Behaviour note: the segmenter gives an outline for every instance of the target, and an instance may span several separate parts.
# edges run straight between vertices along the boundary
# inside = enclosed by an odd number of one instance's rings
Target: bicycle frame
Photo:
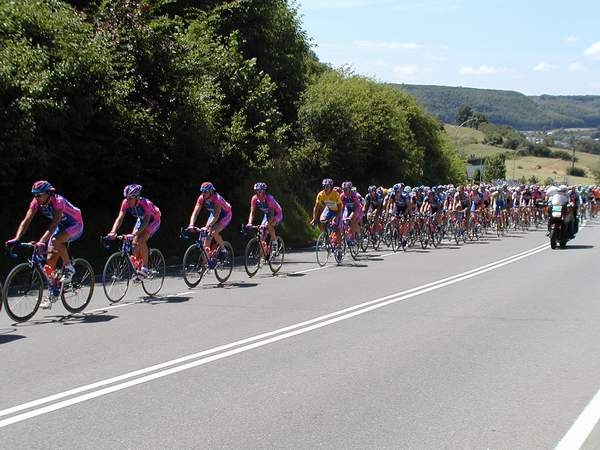
[[[49,277],[47,273],[43,269],[44,266],[47,260],[47,256],[44,254],[40,254],[34,243],[23,243],[19,242],[13,247],[32,249],[31,257],[27,258],[27,263],[31,268],[36,267],[42,275],[45,284],[51,292],[53,296],[58,297],[61,293],[62,285],[59,281],[60,277],[60,269],[56,269],[53,271],[54,277]],[[13,252],[9,250],[9,256],[15,258],[18,256]]]

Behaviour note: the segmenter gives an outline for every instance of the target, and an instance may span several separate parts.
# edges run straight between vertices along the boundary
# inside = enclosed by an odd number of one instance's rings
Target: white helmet
[[[560,192],[564,193],[568,191],[568,187],[567,186],[563,184],[558,187],[558,192]]]

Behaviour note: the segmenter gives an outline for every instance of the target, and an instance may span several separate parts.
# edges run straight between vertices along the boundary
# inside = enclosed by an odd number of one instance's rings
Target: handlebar
[[[208,229],[205,227],[199,228],[194,226],[192,227],[181,227],[179,237],[182,239],[189,239],[191,234],[199,233],[201,235],[199,236],[204,236],[208,233]]]
[[[18,241],[13,242],[5,244],[6,251],[7,255],[11,258],[17,258],[18,254],[14,251],[16,248],[20,248],[35,249],[37,242],[35,241],[26,242]]]
[[[101,244],[104,249],[109,249],[110,247],[110,242],[115,241],[120,241],[127,240],[131,241],[133,239],[133,235],[131,234],[126,234],[122,235],[117,235],[113,238],[111,239],[108,235],[106,236],[101,236],[100,238]]]

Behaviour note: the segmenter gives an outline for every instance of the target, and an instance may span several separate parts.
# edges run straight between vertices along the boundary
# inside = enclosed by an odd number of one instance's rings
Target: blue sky
[[[336,66],[349,66],[357,73],[386,82],[441,85],[514,90],[530,95],[549,94],[559,95],[580,94],[600,94],[600,1],[582,0],[560,1],[520,0],[487,1],[460,0],[296,0],[304,27],[320,60]]]

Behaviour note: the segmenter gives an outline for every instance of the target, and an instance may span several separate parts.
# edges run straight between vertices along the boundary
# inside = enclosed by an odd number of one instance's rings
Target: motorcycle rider
[[[566,185],[561,185],[556,192],[550,199],[550,205],[553,206],[559,205],[563,207],[568,206],[574,207],[575,206],[571,199]],[[571,211],[564,219],[564,224],[568,227],[569,233],[569,239],[572,239],[575,235],[575,221],[573,215],[572,209]],[[549,220],[548,228],[548,232],[550,232],[550,222]]]

